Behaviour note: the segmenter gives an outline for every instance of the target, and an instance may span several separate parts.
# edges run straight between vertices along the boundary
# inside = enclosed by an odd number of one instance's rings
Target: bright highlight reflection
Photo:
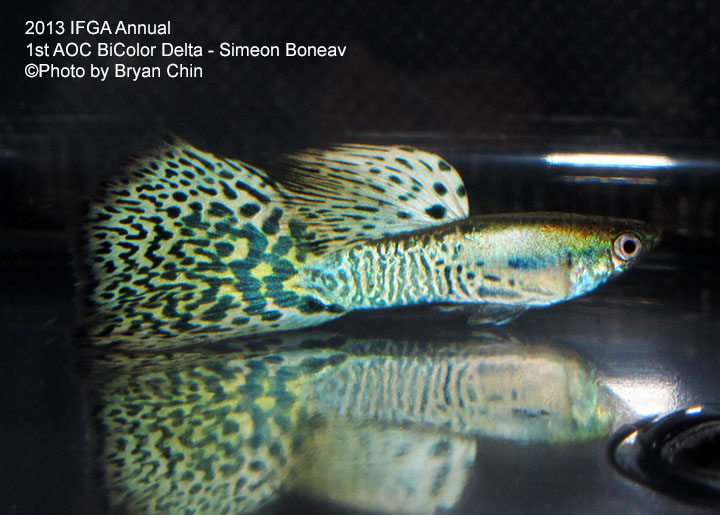
[[[676,385],[671,380],[665,380],[654,377],[640,378],[612,378],[605,381],[606,386],[632,410],[638,415],[642,417],[663,413],[676,409],[678,394]]]
[[[694,406],[696,407],[692,407],[685,410],[686,415],[696,415],[702,413],[704,407],[700,406]]]
[[[613,154],[575,153],[551,153],[544,157],[545,162],[552,165],[587,167],[624,168],[662,168],[674,166],[675,162],[671,159],[665,156],[659,155]]]

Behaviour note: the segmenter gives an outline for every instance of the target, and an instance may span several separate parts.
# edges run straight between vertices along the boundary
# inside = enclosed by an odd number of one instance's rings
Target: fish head
[[[568,246],[571,250],[568,264],[572,286],[568,298],[574,297],[587,293],[610,278],[617,276],[630,268],[660,242],[661,234],[658,229],[644,222],[630,219],[583,217],[572,217],[576,219],[570,221],[567,234],[563,237],[568,239]]]
[[[598,217],[564,213],[545,213],[541,212],[500,215],[482,215],[468,218],[461,231],[467,244],[466,266],[476,263],[483,265],[473,270],[478,277],[493,280],[479,284],[478,291],[487,295],[479,300],[506,305],[543,306],[570,299],[588,293],[611,278],[627,270],[657,244],[660,238],[660,232],[646,223],[634,220]]]

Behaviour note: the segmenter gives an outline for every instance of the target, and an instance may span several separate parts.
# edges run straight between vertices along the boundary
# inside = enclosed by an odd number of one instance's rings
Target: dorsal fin
[[[379,239],[386,236],[444,224],[467,217],[469,212],[467,198],[462,180],[456,170],[437,155],[409,147],[345,144],[326,150],[311,149],[288,155],[284,163],[287,173],[282,182],[293,194],[283,202],[291,215],[287,218],[304,224],[308,242],[316,253],[326,251],[359,241]]]

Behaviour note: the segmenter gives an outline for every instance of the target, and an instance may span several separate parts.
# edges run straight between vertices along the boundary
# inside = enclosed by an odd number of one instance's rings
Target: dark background
[[[568,141],[588,141],[641,151],[688,143],[697,154],[720,135],[720,6],[714,1],[586,1],[420,2],[414,5],[379,2],[316,2],[292,2],[62,2],[34,2],[30,8],[10,13],[3,30],[3,90],[0,101],[3,172],[0,185],[0,224],[5,227],[60,227],[74,205],[66,202],[90,191],[98,180],[116,172],[120,164],[157,134],[176,133],[201,148],[262,164],[288,148],[360,139],[432,144],[436,149],[455,147],[462,141],[472,148],[509,149],[513,153]],[[153,37],[107,36],[26,37],[24,20],[89,19],[136,22],[173,21],[171,42],[200,44],[212,49],[224,41],[253,45],[294,43],[348,45],[346,56],[341,58],[179,58],[180,62],[199,64],[205,69],[203,79],[110,80],[25,78],[22,70],[29,61],[27,43],[60,41],[157,42]],[[86,60],[55,58],[55,64],[113,64],[117,59],[101,58]],[[140,58],[120,60],[125,64],[150,65],[171,62]]]
[[[551,209],[643,218],[662,226],[667,236],[656,260],[674,263],[679,255],[704,271],[679,290],[689,302],[717,304],[717,289],[702,289],[697,281],[714,284],[720,226],[718,164],[720,133],[720,2],[704,1],[516,1],[420,3],[279,1],[207,2],[112,2],[64,1],[6,5],[0,32],[2,79],[0,102],[0,319],[4,339],[0,389],[0,513],[90,513],[96,509],[87,470],[80,384],[74,376],[69,331],[75,323],[71,242],[80,225],[83,202],[101,182],[116,173],[125,161],[157,137],[173,132],[203,149],[268,167],[278,153],[300,147],[346,141],[414,144],[440,153],[459,169],[466,182],[473,211],[490,212]],[[27,79],[22,72],[29,59],[26,44],[60,41],[156,41],[152,38],[125,36],[25,36],[25,20],[173,21],[170,41],[216,47],[222,41],[251,44],[348,45],[343,58],[183,58],[203,67],[204,78],[143,80]],[[665,153],[693,164],[677,170],[645,172],[656,181],[652,186],[569,185],[555,180],[568,170],[551,170],[536,157],[553,150],[615,151]],[[55,58],[55,64],[113,64],[115,59],[74,60]],[[162,62],[122,59],[126,64],[168,64]]]

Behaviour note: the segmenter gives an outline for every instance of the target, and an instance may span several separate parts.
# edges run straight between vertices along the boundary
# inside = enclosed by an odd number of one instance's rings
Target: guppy
[[[593,365],[559,350],[492,336],[457,342],[350,339],[335,335],[295,332],[267,338],[270,349],[258,353],[241,345],[240,351],[213,353],[185,351],[143,353],[99,352],[90,377],[99,470],[111,505],[128,513],[242,513],[253,511],[288,490],[353,506],[363,512],[371,509],[397,513],[426,513],[453,506],[460,498],[476,456],[476,438],[489,438],[548,444],[587,442],[607,435],[613,422],[612,399],[599,383]]]
[[[108,186],[103,199],[92,206],[87,247],[91,258],[85,286],[91,342],[102,345],[121,342],[127,347],[154,348],[314,326],[356,310],[431,303],[474,304],[487,313],[489,322],[501,323],[530,307],[546,306],[582,295],[627,269],[659,241],[659,232],[639,221],[555,213],[488,215],[470,217],[466,191],[458,172],[439,156],[410,147],[346,144],[327,150],[309,150],[285,156],[282,183],[249,164],[212,155],[177,139],[138,162],[129,176]]]

